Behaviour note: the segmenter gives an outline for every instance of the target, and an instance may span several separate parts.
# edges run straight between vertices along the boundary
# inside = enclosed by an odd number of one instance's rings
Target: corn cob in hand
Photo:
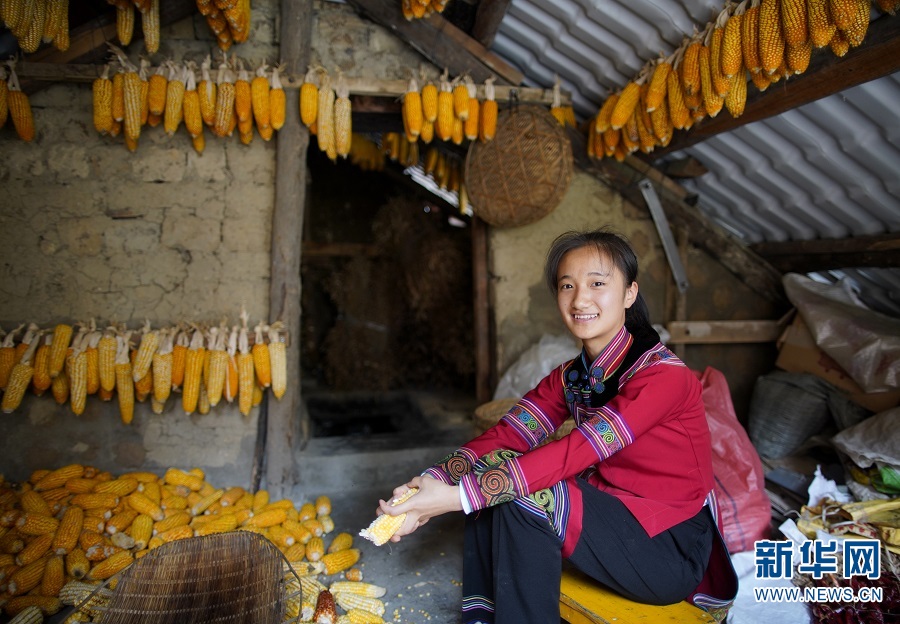
[[[367,528],[360,531],[359,535],[371,541],[379,546],[387,542],[401,527],[406,517],[406,513],[394,516],[383,514],[376,518]],[[418,488],[410,488],[406,493],[391,502],[391,507],[404,502],[418,492]]]

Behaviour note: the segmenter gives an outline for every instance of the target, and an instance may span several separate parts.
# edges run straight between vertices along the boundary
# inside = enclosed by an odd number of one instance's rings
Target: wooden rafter
[[[347,0],[348,4],[377,23],[389,29],[437,66],[448,69],[452,76],[468,73],[476,82],[481,82],[492,75],[498,79],[498,84],[520,85],[524,79],[523,74],[494,54],[477,41],[436,13],[426,18],[405,21],[397,0]]]
[[[810,65],[805,74],[776,83],[763,92],[757,91],[750,85],[745,111],[739,118],[733,118],[725,110],[715,117],[703,119],[686,132],[677,132],[667,147],[656,149],[642,158],[652,162],[668,154],[691,146],[721,133],[731,131],[743,125],[771,117],[856,86],[900,71],[900,18],[884,15],[871,23],[865,39],[859,47],[852,49],[842,58],[838,58],[827,49],[814,51]]]
[[[885,268],[900,267],[900,232],[886,235],[856,237],[844,239],[824,239],[805,241],[769,242],[753,244],[750,248],[783,273],[792,272],[802,273],[851,267],[876,267]]]
[[[510,0],[481,0],[477,8],[475,22],[472,28],[471,36],[487,49],[491,46],[510,3]]]

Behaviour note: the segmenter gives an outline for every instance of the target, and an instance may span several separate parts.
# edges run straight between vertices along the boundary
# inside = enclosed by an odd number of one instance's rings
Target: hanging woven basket
[[[554,210],[561,201],[571,182],[573,167],[571,144],[561,126],[544,107],[530,105],[515,105],[499,114],[495,138],[488,142],[475,141],[471,144],[466,160],[465,183],[475,214],[491,225],[498,227],[514,227],[536,222]]]

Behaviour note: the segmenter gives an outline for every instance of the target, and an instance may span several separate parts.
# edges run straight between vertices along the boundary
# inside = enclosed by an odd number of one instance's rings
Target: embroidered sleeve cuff
[[[476,458],[473,453],[464,448],[461,448],[442,459],[441,461],[424,471],[422,474],[430,476],[450,485],[456,485],[460,482],[460,478],[471,470]]]
[[[462,509],[465,514],[469,514],[474,510],[471,504],[466,497],[464,487],[458,487],[460,502],[462,506]]]
[[[526,495],[528,490],[516,458],[510,457],[502,461],[488,465],[476,466],[476,470],[465,475],[460,479],[461,498],[466,500],[473,510],[480,509],[499,504],[509,502],[520,496]]]

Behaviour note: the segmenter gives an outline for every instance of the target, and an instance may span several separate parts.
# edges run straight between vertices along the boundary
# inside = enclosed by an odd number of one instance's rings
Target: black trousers
[[[469,514],[466,518],[464,539],[463,624],[556,624],[559,620],[559,590],[562,570],[561,541],[547,520],[511,502]],[[583,531],[569,562],[594,579],[633,601],[660,605],[677,603],[687,597],[698,585],[704,574],[711,550],[715,526],[711,515],[705,507],[694,517],[652,538],[618,499],[579,480],[583,503]]]

